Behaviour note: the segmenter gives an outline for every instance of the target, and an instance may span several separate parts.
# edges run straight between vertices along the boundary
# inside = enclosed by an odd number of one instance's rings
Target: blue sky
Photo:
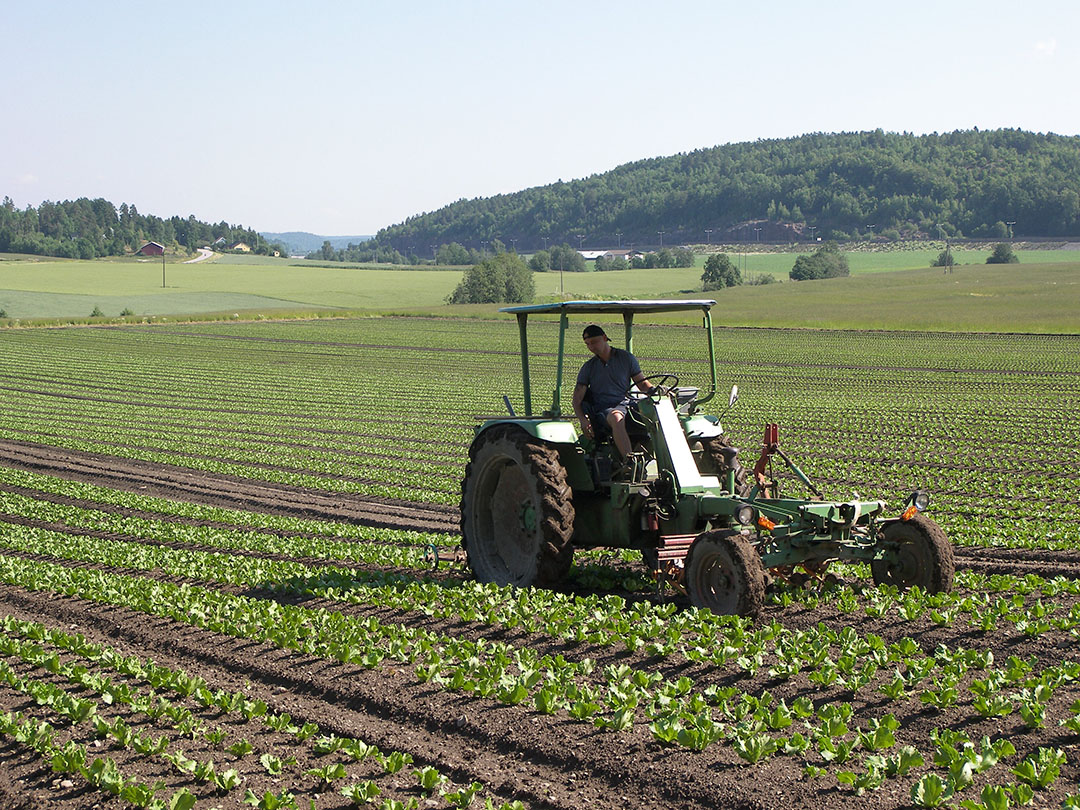
[[[4,3],[1,15],[4,126],[0,127],[0,192],[20,205],[87,196],[135,203],[143,213],[233,222],[269,231],[304,230],[329,235],[364,234],[465,197],[487,196],[606,171],[622,163],[727,143],[826,132],[876,129],[921,133],[1004,127],[1080,135],[1076,80],[1080,73],[1080,2],[1036,0],[1025,3],[911,0],[881,9],[868,2],[714,2],[671,0],[665,4],[636,2],[318,2],[52,2]]]

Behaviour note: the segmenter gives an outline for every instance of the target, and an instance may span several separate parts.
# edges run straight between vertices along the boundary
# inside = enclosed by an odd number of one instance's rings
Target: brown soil
[[[321,733],[360,738],[383,749],[411,753],[415,767],[434,765],[460,786],[479,780],[496,803],[519,799],[532,808],[828,808],[896,808],[910,806],[910,779],[890,779],[883,788],[857,798],[831,776],[807,782],[801,756],[777,756],[753,767],[745,765],[727,744],[713,745],[700,754],[660,745],[641,721],[623,733],[606,733],[561,713],[549,718],[524,705],[513,707],[420,683],[411,669],[386,663],[371,670],[223,635],[124,609],[15,587],[0,587],[0,613],[82,633],[90,640],[206,678],[212,688],[241,691],[300,722],[318,722]],[[928,757],[927,735],[932,727],[962,727],[972,738],[1008,736],[1023,755],[1042,745],[1062,748],[1070,758],[1052,792],[1037,795],[1036,806],[1056,807],[1080,779],[1080,738],[1057,724],[1080,694],[1077,683],[1061,687],[1043,729],[1027,730],[1018,715],[979,721],[968,708],[937,712],[913,700],[888,702],[880,693],[844,694],[836,688],[813,690],[760,673],[753,678],[673,658],[653,659],[615,647],[575,644],[542,636],[379,608],[309,599],[302,603],[468,638],[483,637],[524,644],[544,653],[596,658],[597,668],[620,663],[659,671],[671,679],[685,673],[701,684],[731,684],[751,693],[767,690],[790,701],[803,693],[817,703],[849,701],[863,717],[892,711],[900,722],[897,744],[914,743]],[[20,442],[0,441],[0,464],[157,496],[247,510],[424,531],[456,532],[457,509],[378,498],[330,495],[310,490]],[[856,620],[860,632],[880,634],[888,643],[909,636],[928,652],[941,643],[992,650],[998,663],[1013,655],[1046,665],[1077,657],[1075,640],[1058,630],[1030,640],[1007,622],[988,634],[959,624],[941,629],[926,617],[907,624],[867,618],[861,611],[848,615],[825,603],[818,607],[767,608],[764,618],[796,630],[824,623],[838,629]],[[348,803],[334,792],[317,793],[316,778],[304,776],[306,769],[327,764],[292,739],[240,718],[229,720],[230,739],[248,738],[257,752],[238,761],[201,738],[182,742],[187,755],[237,768],[257,794],[282,786],[258,764],[259,751],[298,757],[287,773],[301,807],[344,808]],[[126,806],[81,783],[68,784],[25,747],[0,738],[0,808],[118,808]],[[1066,553],[961,548],[956,565],[992,572],[1080,575],[1080,560]],[[201,797],[198,807],[241,807],[242,790],[220,800],[167,765],[106,747],[128,777],[165,781],[167,791],[186,786]],[[369,777],[397,800],[420,799],[420,806],[447,807],[445,800],[426,806],[409,768],[390,778],[370,762]],[[43,712],[30,700],[8,689],[0,690],[0,711]],[[213,727],[223,721],[191,700],[184,704]],[[1014,780],[1006,766],[992,771],[997,784]],[[84,744],[92,744],[92,733],[64,731]],[[150,721],[115,710],[140,729]],[[300,601],[280,594],[258,593],[261,598]],[[979,783],[961,798],[978,799]],[[1069,608],[1080,599],[1058,598]],[[849,767],[859,771],[860,753]]]
[[[448,506],[416,503],[374,496],[332,494],[317,490],[200,471],[189,468],[53,447],[46,445],[0,439],[0,462],[6,466],[44,473],[69,480],[82,481],[153,496],[242,510],[424,532],[456,532],[458,528],[458,509]]]

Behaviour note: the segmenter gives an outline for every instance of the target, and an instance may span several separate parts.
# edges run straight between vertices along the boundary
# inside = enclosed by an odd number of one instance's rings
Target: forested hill
[[[21,253],[85,259],[130,253],[148,241],[155,241],[170,249],[193,249],[223,239],[227,245],[242,241],[258,254],[270,252],[277,248],[252,229],[223,222],[212,224],[197,220],[194,216],[162,218],[157,216],[141,214],[133,204],[122,203],[118,208],[107,200],[82,198],[60,202],[43,201],[39,207],[17,208],[8,196],[0,204],[0,252]]]
[[[497,238],[521,251],[564,242],[594,246],[675,244],[745,239],[783,240],[800,234],[843,239],[857,235],[1004,237],[1011,226],[1017,237],[1080,235],[1080,138],[1013,130],[967,131],[919,136],[877,132],[804,135],[795,138],[734,144],[626,164],[605,173],[495,197],[461,201],[382,230],[376,239],[403,252],[420,252],[429,245],[455,242],[474,247]]]

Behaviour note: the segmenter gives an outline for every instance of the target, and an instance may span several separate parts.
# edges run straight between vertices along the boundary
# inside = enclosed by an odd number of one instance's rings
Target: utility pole
[[[621,250],[621,236],[622,236],[621,232],[616,232],[616,236],[618,241],[618,246]]]
[[[162,254],[162,288],[164,289],[166,286],[166,263],[164,249],[163,247]]]
[[[658,231],[659,239],[659,246],[662,250],[663,246],[663,236],[665,232],[661,230],[662,231]]]
[[[1016,221],[1007,221],[1005,223],[1008,227],[1008,237],[1011,242],[1013,239],[1013,227],[1016,223]]]
[[[711,234],[713,231],[713,229],[705,229],[705,232],[707,236],[707,243],[711,245]]]

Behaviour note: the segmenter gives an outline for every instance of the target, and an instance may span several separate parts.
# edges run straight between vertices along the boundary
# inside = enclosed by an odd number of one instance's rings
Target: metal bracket
[[[430,564],[431,570],[437,570],[439,562],[462,563],[466,562],[466,556],[464,550],[460,548],[452,549],[441,548],[433,543],[424,546],[423,557],[425,564]]]

